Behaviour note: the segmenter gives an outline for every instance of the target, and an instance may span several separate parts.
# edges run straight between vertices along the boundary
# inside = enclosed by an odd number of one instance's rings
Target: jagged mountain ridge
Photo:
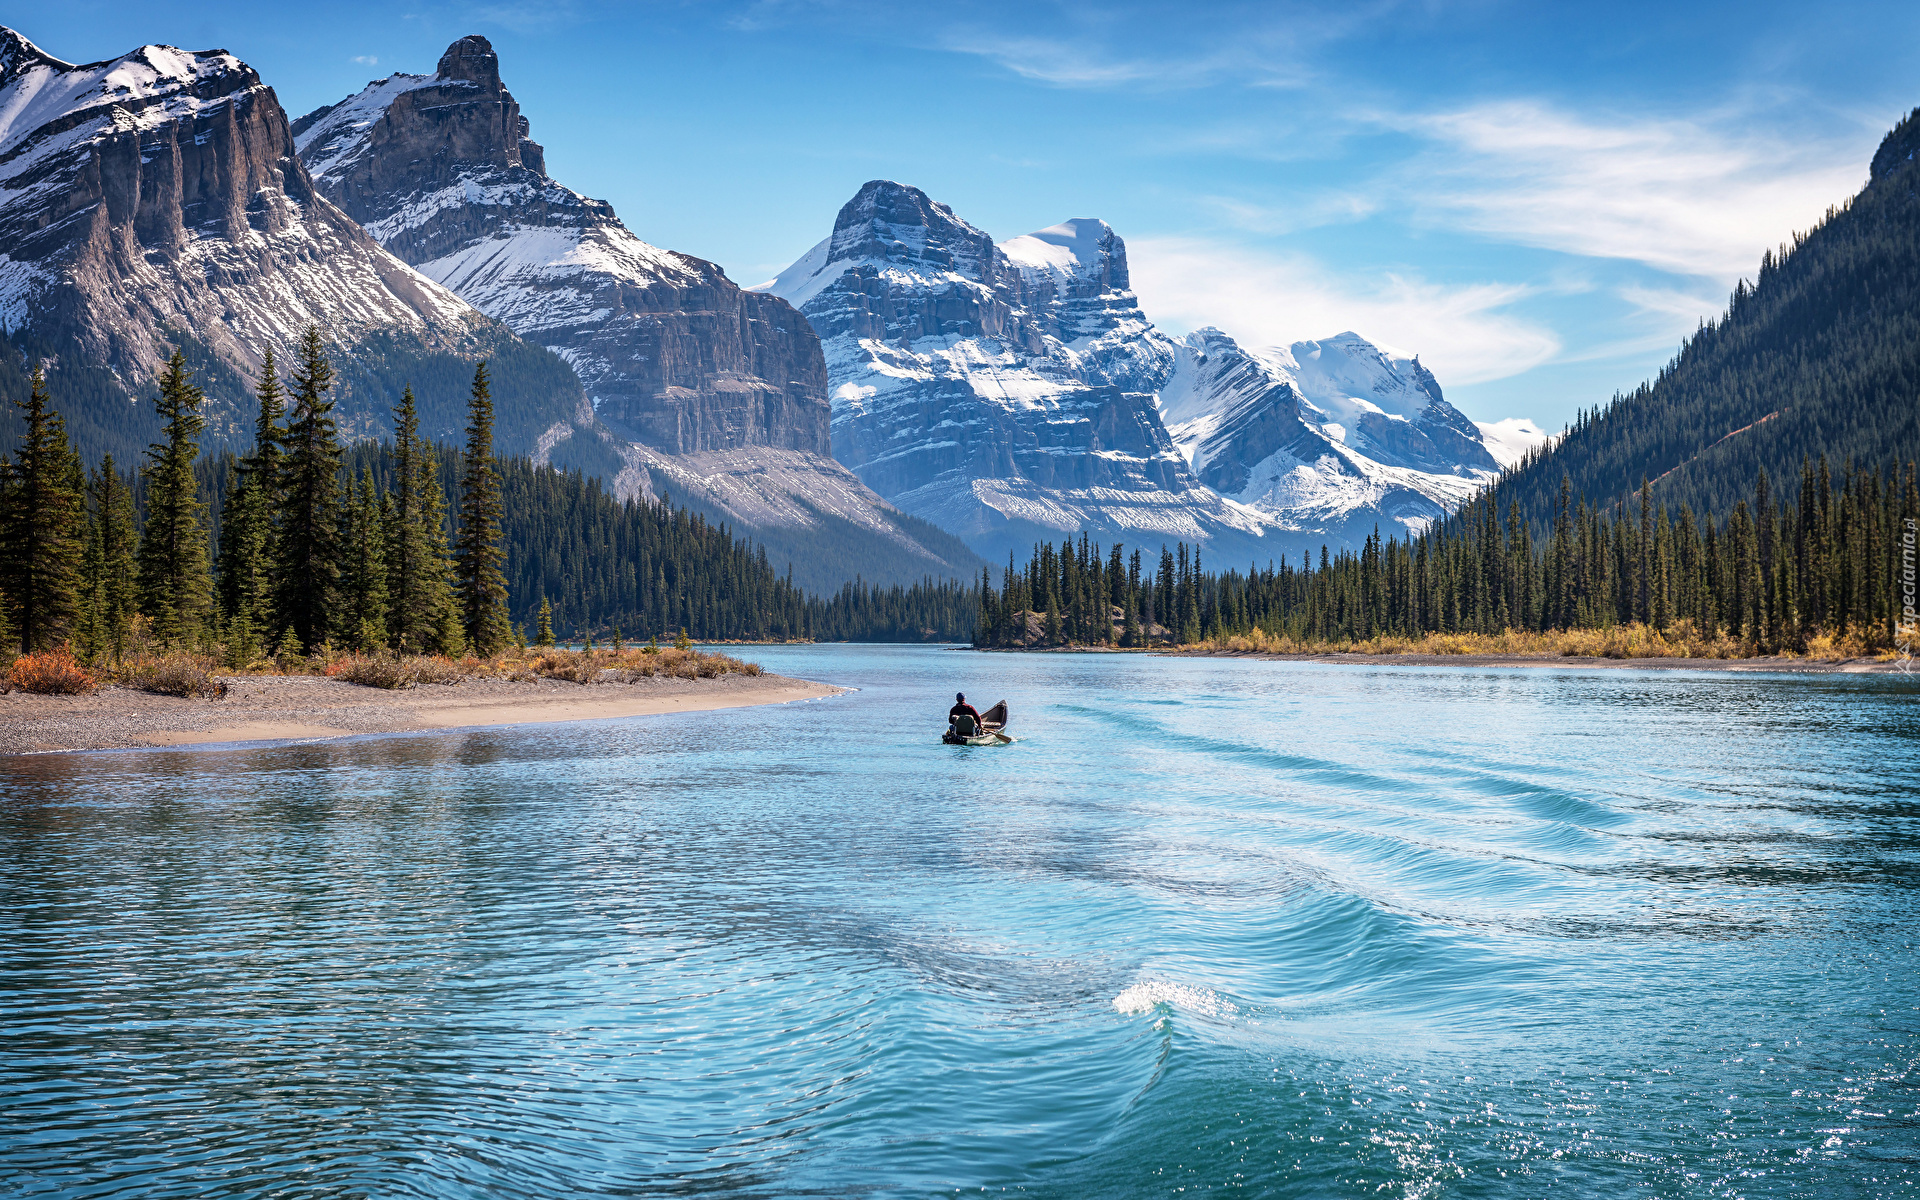
[[[878,179],[867,184],[839,211],[832,234],[763,288],[796,304],[821,336],[832,384],[834,454],[884,497],[908,512],[953,530],[989,557],[1025,550],[1032,540],[1085,529],[1133,539],[1206,542],[1235,557],[1267,556],[1266,523],[1201,486],[1161,425],[1149,383],[1171,368],[1171,350],[1152,339],[1129,289],[1124,244],[1098,221],[1042,230],[1012,258],[986,234],[916,188]]]
[[[187,347],[208,391],[208,441],[244,441],[251,429],[250,382],[268,346],[285,350],[309,322],[320,325],[336,353],[342,379],[336,395],[343,432],[353,437],[381,434],[403,375],[421,377],[423,425],[437,436],[457,436],[464,384],[439,385],[469,374],[476,358],[495,359],[500,426],[508,445],[564,418],[580,401],[551,355],[524,346],[506,329],[392,256],[317,192],[294,152],[287,115],[254,70],[225,50],[191,52],[153,44],[108,61],[75,65],[53,57],[13,30],[0,28],[0,319],[54,362],[49,379],[88,455],[110,448],[130,462],[153,426],[142,390],[175,345]]]
[[[1502,469],[1482,430],[1445,400],[1438,382],[1416,359],[1386,350],[1355,333],[1249,352],[1216,328],[1196,331],[1177,343],[1174,368],[1161,391],[1161,415],[1198,475],[1208,486],[1293,528],[1324,537],[1336,545],[1360,542],[1383,520],[1398,525],[1400,534],[1420,531],[1486,485]]]
[[[1211,544],[1231,557],[1269,558],[1322,544],[1356,545],[1382,521],[1417,531],[1484,485],[1501,467],[1482,430],[1444,400],[1438,381],[1417,360],[1392,354],[1354,334],[1251,353],[1212,328],[1176,341],[1152,326],[1131,290],[1124,242],[1105,222],[1080,218],[998,243],[913,187],[873,180],[839,213],[834,233],[763,288],[787,297],[811,319],[828,352],[837,456],[900,507],[953,528],[990,555],[1010,541],[1090,527],[1145,540],[1177,538]]]
[[[892,579],[969,572],[978,561],[957,542],[906,531],[896,512],[831,457],[827,374],[817,338],[802,316],[779,298],[741,290],[712,262],[645,244],[622,224],[609,204],[577,194],[546,175],[545,155],[500,74],[498,56],[487,39],[471,35],[450,45],[433,75],[395,74],[294,123],[296,142],[321,191],[363,224],[382,245],[483,311],[563,357],[581,377],[597,419],[619,434],[625,468],[615,486],[624,492],[668,493],[719,518],[790,541],[807,530],[833,528],[835,538],[876,539],[900,559]],[[876,548],[849,547],[844,552],[871,564]],[[557,446],[572,432],[558,423],[547,435]]]

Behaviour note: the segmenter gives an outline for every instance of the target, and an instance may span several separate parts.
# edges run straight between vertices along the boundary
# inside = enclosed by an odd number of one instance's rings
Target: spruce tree
[[[445,560],[444,510],[437,463],[431,447],[420,439],[414,396],[409,386],[395,410],[394,481],[387,511],[384,547],[387,581],[388,643],[403,653],[429,653],[442,643],[443,618],[451,603]]]
[[[10,604],[12,633],[23,651],[45,650],[72,638],[80,614],[87,531],[83,481],[77,457],[68,444],[64,423],[51,404],[42,367],[36,365],[31,375],[28,399],[15,401],[26,425],[18,452],[4,475],[4,509],[0,511],[0,586]]]
[[[142,473],[146,483],[147,513],[138,548],[138,608],[149,620],[153,637],[168,648],[196,639],[204,631],[212,594],[204,504],[199,500],[193,464],[199,449],[196,439],[205,422],[197,410],[205,397],[192,380],[183,354],[177,348],[162,374],[156,408],[163,419],[165,442],[149,446]]]
[[[273,617],[274,524],[280,506],[281,460],[285,392],[279,378],[275,356],[270,348],[265,354],[256,394],[259,403],[254,450],[235,465],[235,474],[222,515],[219,556],[219,600],[227,624],[228,662],[234,669],[241,669],[264,652]]]
[[[469,651],[481,657],[491,657],[506,646],[511,634],[507,613],[507,586],[502,567],[505,556],[499,545],[502,506],[499,480],[494,467],[492,444],[493,409],[487,363],[478,363],[470,395],[468,433],[464,459],[456,567],[463,630]]]
[[[285,437],[286,452],[282,470],[281,515],[274,561],[274,626],[279,631],[291,630],[302,650],[309,653],[330,635],[332,616],[339,603],[338,475],[341,453],[328,393],[335,376],[317,327],[309,325],[302,338],[298,362],[291,377],[293,402]]]
[[[552,648],[555,644],[555,637],[552,625],[552,607],[549,599],[543,596],[537,616],[537,645],[543,648]]]
[[[92,540],[98,543],[97,575],[90,580],[99,650],[116,663],[124,657],[137,606],[138,588],[137,535],[132,491],[108,453],[92,480]]]
[[[344,548],[342,579],[346,619],[340,624],[355,649],[368,654],[386,644],[388,598],[381,500],[369,466],[363,468],[358,488],[350,488],[347,503],[342,506],[341,541]]]

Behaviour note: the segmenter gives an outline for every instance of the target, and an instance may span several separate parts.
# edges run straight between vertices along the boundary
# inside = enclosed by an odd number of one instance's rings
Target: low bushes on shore
[[[731,674],[758,676],[763,672],[758,664],[748,663],[727,655],[671,646],[617,650],[605,649],[576,651],[550,648],[528,652],[528,669],[538,676],[582,683],[627,683],[646,678],[716,678]]]
[[[440,656],[350,655],[325,665],[322,673],[328,677],[365,686],[391,690],[408,688],[421,684],[453,685],[468,677],[469,672],[453,661]]]
[[[187,654],[140,657],[127,661],[111,672],[112,680],[124,686],[152,693],[187,698],[219,699],[226,695],[229,686],[225,680],[213,674],[213,659]]]
[[[0,661],[0,689],[50,695],[79,695],[93,693],[103,683],[182,698],[219,699],[228,694],[230,677],[316,675],[364,686],[393,690],[423,685],[453,685],[469,678],[529,682],[545,678],[583,684],[632,683],[648,679],[715,679],[729,675],[760,676],[763,668],[728,655],[679,646],[650,646],[638,648],[580,650],[537,647],[508,651],[487,659],[415,655],[335,653],[324,647],[313,656],[286,654],[256,660],[239,670],[220,670],[218,654],[157,652],[144,646],[117,664],[84,664],[65,647]]]
[[[629,683],[648,678],[712,679],[731,674],[756,676],[762,673],[760,666],[725,655],[672,646],[614,650],[610,649],[578,650],[559,648],[538,648],[507,652],[486,660],[469,657],[456,660],[433,656],[347,655],[326,663],[320,671],[328,677],[372,687],[398,689],[424,684],[453,684],[467,678],[529,681],[544,678],[584,684]]]
[[[65,648],[21,655],[13,660],[5,675],[5,681],[11,687],[27,693],[50,695],[80,695],[92,693],[97,687],[97,680]]]

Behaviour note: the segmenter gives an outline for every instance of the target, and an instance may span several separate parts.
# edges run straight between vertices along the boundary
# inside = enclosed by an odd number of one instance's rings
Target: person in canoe
[[[967,702],[964,693],[959,693],[949,715],[949,726],[942,740],[948,744],[981,745],[1008,744],[1014,739],[1002,732],[1007,722],[1007,707],[1004,699],[983,715]]]
[[[971,728],[967,731],[969,735],[980,731],[982,716],[973,706],[968,703],[963,692],[956,694],[956,701],[949,713],[949,732],[955,732],[960,724],[959,720],[963,715],[970,718],[972,723]]]

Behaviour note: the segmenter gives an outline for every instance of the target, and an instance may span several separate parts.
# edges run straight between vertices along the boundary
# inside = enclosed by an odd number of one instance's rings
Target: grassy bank
[[[1463,656],[1551,656],[1620,659],[1736,659],[1762,656],[1765,652],[1759,645],[1720,633],[1710,637],[1699,634],[1690,621],[1680,620],[1664,631],[1639,623],[1603,629],[1536,632],[1507,630],[1497,635],[1469,633],[1432,633],[1419,638],[1385,635],[1365,640],[1310,641],[1269,634],[1256,628],[1247,634],[1196,642],[1167,648],[1176,653],[1255,653],[1300,655],[1337,654]],[[1871,645],[1863,636],[1812,636],[1802,650],[1780,652],[1770,657],[1828,662],[1862,659],[1893,661],[1899,652]]]
[[[0,689],[42,694],[87,694],[108,683],[162,695],[215,699],[227,694],[230,679],[269,676],[319,676],[376,688],[399,689],[477,679],[516,681],[551,679],[583,684],[632,682],[644,678],[710,679],[728,675],[759,676],[761,667],[724,654],[674,646],[583,650],[538,647],[510,650],[489,658],[322,652],[311,656],[285,655],[259,660],[238,671],[221,667],[217,656],[186,653],[139,653],[112,664],[85,664],[64,650],[19,656],[0,673]]]

